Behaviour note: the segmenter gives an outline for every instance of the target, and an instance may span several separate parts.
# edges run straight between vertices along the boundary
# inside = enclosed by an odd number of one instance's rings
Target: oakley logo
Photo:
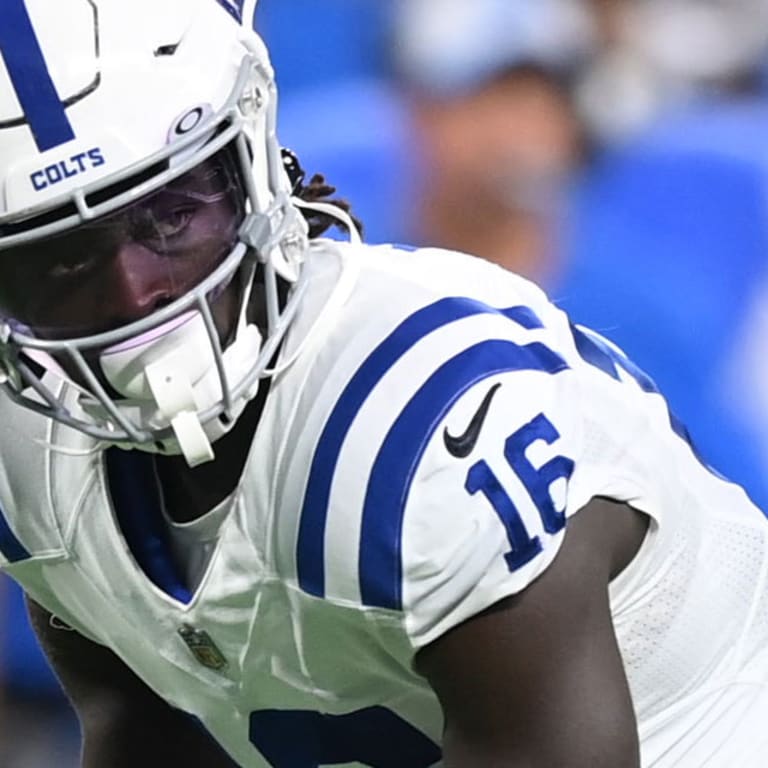
[[[177,135],[183,135],[193,130],[202,120],[204,113],[203,107],[196,107],[188,112],[179,119],[175,125],[174,132]]]
[[[65,180],[74,177],[87,171],[105,164],[105,159],[101,148],[96,147],[72,156],[68,159],[59,161],[31,174],[30,179],[35,190],[40,191],[60,183]]]
[[[180,116],[175,119],[169,132],[167,139],[169,143],[199,127],[204,121],[208,117],[213,114],[213,108],[208,104],[202,104],[186,111]]]
[[[444,429],[443,437],[446,448],[451,455],[457,458],[466,458],[472,452],[478,439],[480,432],[494,396],[502,384],[496,383],[488,392],[472,418],[465,432],[455,437],[449,433],[447,428]]]

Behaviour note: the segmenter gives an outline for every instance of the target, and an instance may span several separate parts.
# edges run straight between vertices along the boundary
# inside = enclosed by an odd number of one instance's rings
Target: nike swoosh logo
[[[444,430],[443,437],[446,448],[451,455],[457,458],[465,458],[472,452],[478,439],[480,432],[494,396],[502,384],[497,382],[487,393],[471,420],[466,430],[460,435],[454,436],[449,433],[447,427]]]

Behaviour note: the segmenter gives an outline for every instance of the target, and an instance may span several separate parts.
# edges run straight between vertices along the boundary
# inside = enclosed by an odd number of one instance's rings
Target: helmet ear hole
[[[155,57],[171,56],[175,54],[178,47],[178,43],[172,44],[162,45],[155,49],[154,54]]]
[[[301,165],[297,155],[291,150],[283,146],[280,151],[283,167],[289,179],[292,194],[297,196],[303,187],[306,176],[305,172]]]

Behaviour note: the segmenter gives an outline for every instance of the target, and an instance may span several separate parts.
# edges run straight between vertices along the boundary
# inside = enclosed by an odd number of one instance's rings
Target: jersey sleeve
[[[569,486],[579,452],[578,405],[569,393],[569,370],[552,358],[530,362],[542,365],[538,370],[508,370],[482,378],[459,397],[442,418],[430,436],[412,480],[405,507],[402,536],[402,602],[406,629],[414,647],[421,648],[458,624],[508,596],[521,592],[552,563],[562,543],[567,519],[584,501],[569,497]]]
[[[290,563],[295,554],[298,588],[316,596],[395,617],[413,648],[422,647],[452,627],[508,596],[524,590],[552,561],[562,541],[566,515],[583,505],[584,491],[568,492],[578,453],[583,411],[573,360],[573,344],[565,317],[528,284],[520,285],[509,273],[480,271],[484,285],[501,284],[491,303],[449,294],[426,292],[420,283],[410,294],[407,281],[388,281],[387,274],[362,286],[359,294],[377,299],[348,306],[335,334],[341,340],[329,362],[304,383],[303,398],[312,402],[300,421],[312,453],[306,460],[294,449],[289,457],[295,478],[287,471],[280,502],[289,507],[292,487],[302,492],[297,534],[288,525],[280,542],[280,562]],[[370,306],[386,306],[382,296],[401,296],[392,317],[371,316]],[[478,276],[462,261],[470,278]]]

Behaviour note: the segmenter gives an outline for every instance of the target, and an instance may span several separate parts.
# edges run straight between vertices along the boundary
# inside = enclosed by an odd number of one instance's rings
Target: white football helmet
[[[276,91],[266,48],[253,30],[254,0],[6,0],[0,21],[0,382],[13,400],[108,443],[167,453],[183,453],[191,465],[213,458],[211,443],[227,431],[255,392],[294,314],[303,289],[301,264],[307,247],[307,226],[295,204],[275,133]],[[88,323],[70,318],[92,302],[109,303],[109,296],[82,295],[96,252],[89,247],[101,236],[117,237],[128,226],[132,240],[146,238],[173,280],[184,286],[181,295],[163,295],[141,315],[126,321]],[[188,205],[223,205],[229,219],[201,272],[185,266],[206,241],[193,232],[176,251],[172,238],[192,215],[185,209],[160,225],[146,220],[174,194]],[[264,286],[266,318],[264,339],[248,308],[254,282]],[[236,291],[236,311],[227,330],[216,324],[216,300]],[[291,290],[281,292],[279,276]]]

